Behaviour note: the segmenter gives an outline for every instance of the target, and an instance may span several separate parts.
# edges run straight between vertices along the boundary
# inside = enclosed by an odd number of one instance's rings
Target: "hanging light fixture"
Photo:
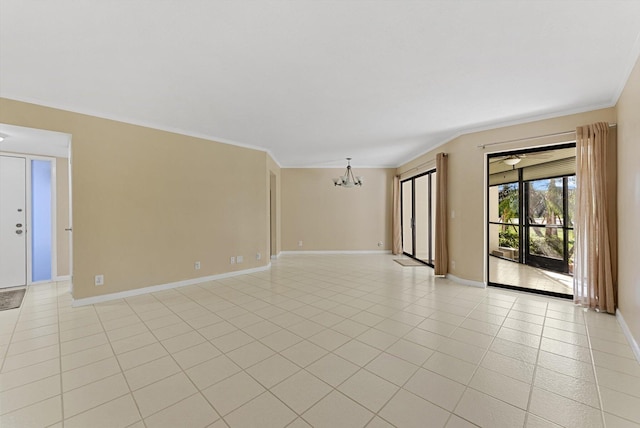
[[[354,176],[350,162],[351,158],[347,158],[348,164],[345,172],[342,176],[333,179],[334,183],[334,186],[340,186],[344,187],[349,188],[356,186],[362,186],[363,182],[363,177],[359,176]]]
[[[507,157],[503,161],[504,163],[510,166],[514,166],[520,162],[521,160],[521,158],[516,155],[515,155]]]

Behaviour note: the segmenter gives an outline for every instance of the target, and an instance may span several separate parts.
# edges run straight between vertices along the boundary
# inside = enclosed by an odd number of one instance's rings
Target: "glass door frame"
[[[531,227],[546,228],[550,226],[546,224],[541,224],[531,223],[529,214],[530,202],[531,183],[538,180],[532,180],[523,183],[525,192],[524,203],[524,237],[523,248],[525,255],[526,264],[535,267],[562,273],[569,274],[569,231],[575,229],[569,225],[569,207],[568,184],[569,178],[576,175],[565,175],[563,176],[551,177],[540,180],[551,179],[549,180],[562,179],[562,193],[563,216],[562,227],[553,227],[562,230],[563,236],[563,258],[559,259],[533,254],[530,253],[531,248],[530,244],[531,240]]]
[[[401,231],[403,254],[430,267],[434,267],[433,260],[434,260],[433,235],[435,232],[432,227],[435,207],[434,200],[434,195],[432,195],[433,185],[432,187],[433,174],[437,172],[435,168],[420,174],[400,181],[401,195]],[[428,191],[427,200],[428,201],[427,226],[428,260],[421,259],[417,257],[416,244],[416,199],[415,194],[416,180],[427,175],[427,187]],[[404,239],[405,235],[404,230],[404,188],[403,184],[411,181],[411,226],[410,224],[412,241],[411,245],[412,253],[406,253]]]
[[[573,299],[572,295],[543,290],[493,282],[491,281],[490,262],[491,252],[489,239],[491,222],[489,221],[490,217],[490,208],[489,204],[490,196],[489,173],[490,175],[490,162],[492,158],[508,155],[533,154],[540,152],[576,147],[576,142],[571,142],[533,148],[491,153],[485,157],[486,169],[486,175],[485,196],[486,200],[485,223],[485,232],[487,237],[485,244],[485,260],[487,285],[502,288],[568,299]],[[527,216],[525,209],[525,190],[526,186],[523,180],[522,170],[519,168],[518,175],[519,208],[520,214],[518,227],[519,231],[519,242],[520,248],[518,260],[512,261],[515,263],[527,264],[524,252],[529,252],[528,247],[529,241],[524,235],[529,233],[524,222],[528,223]],[[566,193],[565,192],[563,199],[566,220],[568,210]],[[567,239],[564,244],[565,249],[564,253],[566,259],[568,253],[567,248]],[[531,267],[544,269],[544,268],[531,265]],[[562,183],[566,183],[566,178]]]

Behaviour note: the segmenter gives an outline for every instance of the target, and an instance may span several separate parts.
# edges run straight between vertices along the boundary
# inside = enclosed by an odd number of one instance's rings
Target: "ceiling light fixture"
[[[521,160],[522,159],[516,156],[509,156],[503,160],[504,163],[510,166],[514,166],[520,162]]]
[[[359,176],[354,176],[350,162],[352,158],[347,158],[348,164],[344,175],[333,179],[334,183],[334,186],[340,186],[344,187],[349,188],[356,186],[362,186],[363,182],[363,177]]]

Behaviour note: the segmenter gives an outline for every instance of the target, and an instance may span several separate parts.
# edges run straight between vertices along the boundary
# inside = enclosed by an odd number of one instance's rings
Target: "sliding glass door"
[[[575,175],[562,177],[529,181],[525,183],[525,208],[527,213],[525,224],[525,244],[527,264],[561,273],[573,273],[573,253],[574,233],[570,214],[574,210],[576,181]]]
[[[433,266],[434,260],[435,225],[435,204],[436,172],[433,170],[418,176],[402,181],[401,185],[402,195],[402,226],[403,248],[404,254]]]
[[[573,222],[575,213],[576,175],[576,151],[574,142],[556,146],[488,155],[487,224],[488,241],[487,256],[488,280],[490,285],[534,291],[559,297],[571,297],[573,290],[573,255],[574,237]]]

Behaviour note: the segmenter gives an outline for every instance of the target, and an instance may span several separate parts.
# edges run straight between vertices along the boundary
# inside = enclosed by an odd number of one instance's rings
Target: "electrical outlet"
[[[303,242],[304,241],[300,240],[298,242],[298,247],[302,247],[303,246]]]
[[[456,265],[456,262],[453,260],[451,260],[451,266],[452,270],[455,269]]]
[[[230,259],[230,264],[233,264],[231,265],[235,264],[236,260],[234,256],[233,255]]]
[[[381,241],[379,241],[377,245],[379,246],[377,247],[382,247],[383,246],[383,242]]]
[[[94,280],[95,284],[95,286],[100,286],[104,285],[104,275],[96,275]]]
[[[256,260],[261,260],[261,256],[262,257],[260,252],[257,252],[256,256]]]
[[[238,264],[243,262],[243,256],[238,256],[237,255],[236,260]]]
[[[201,264],[200,261],[196,261],[194,264],[194,268],[195,270],[199,270],[201,268]]]

